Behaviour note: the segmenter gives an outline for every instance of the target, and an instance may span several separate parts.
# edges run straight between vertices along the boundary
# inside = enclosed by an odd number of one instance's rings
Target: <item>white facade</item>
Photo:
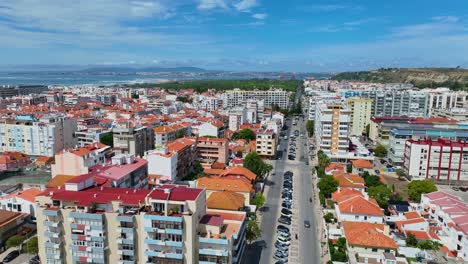
[[[201,137],[210,136],[214,137],[218,137],[219,133],[218,134],[219,130],[218,127],[208,122],[207,122],[205,123],[204,123],[198,127],[198,136]]]
[[[347,155],[349,146],[350,122],[351,124],[350,115],[350,110],[345,107],[341,102],[328,102],[320,101],[317,105],[317,109],[315,121],[315,125],[316,145],[326,154],[330,156]]]
[[[404,168],[407,174],[415,180],[425,179],[446,180],[468,180],[468,143],[462,142],[458,142],[442,139],[436,141],[428,140],[406,140],[404,159]]]
[[[237,106],[241,106],[245,104],[249,99],[257,101],[264,100],[264,107],[270,107],[273,105],[277,105],[283,109],[287,109],[289,105],[289,92],[280,89],[270,90],[253,90],[251,91],[236,89],[227,91],[223,94],[223,102],[225,108],[231,108]]]
[[[172,153],[168,153],[166,146],[161,148],[147,152],[144,157],[148,162],[148,175],[157,175],[167,177],[172,181],[176,180],[177,174],[177,160],[178,156],[177,152]]]
[[[423,91],[407,90],[391,90],[389,89],[385,90],[363,91],[360,97],[373,99],[373,109],[372,116],[396,116],[419,117],[428,117],[430,112],[429,99],[429,94]]]
[[[11,120],[0,123],[0,151],[15,151],[24,153],[28,155],[37,156],[45,156],[52,157],[56,153],[66,148],[74,147],[77,144],[74,135],[77,129],[77,124],[76,120],[60,117],[46,117],[39,119],[29,116],[18,116],[15,121]]]

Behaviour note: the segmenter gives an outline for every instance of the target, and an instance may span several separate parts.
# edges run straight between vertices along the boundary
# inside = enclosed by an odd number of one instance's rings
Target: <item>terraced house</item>
[[[205,190],[173,185],[160,186],[152,190],[117,188],[94,187],[95,183],[91,181],[48,190],[36,198],[38,205],[37,211],[39,242],[39,257],[47,263],[168,263],[172,264],[187,263],[235,263],[239,260],[244,248],[245,213],[214,210],[207,211]]]

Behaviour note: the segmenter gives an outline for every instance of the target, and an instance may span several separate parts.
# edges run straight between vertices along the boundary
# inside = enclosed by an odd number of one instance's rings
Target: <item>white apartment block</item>
[[[177,166],[178,152],[169,152],[167,146],[163,146],[165,147],[160,147],[154,150],[147,151],[144,157],[148,162],[148,173],[151,179],[156,176],[163,179],[167,179],[171,181],[175,181],[177,176]]]
[[[428,117],[430,113],[429,97],[429,93],[423,91],[405,90],[375,90],[371,91],[362,91],[361,96],[363,98],[373,99],[373,103],[372,116],[396,116],[419,117]]]
[[[308,111],[308,120],[315,120],[316,110],[317,105],[319,101],[336,97],[337,95],[336,93],[332,93],[327,91],[311,91],[310,94],[309,98]]]
[[[287,109],[289,105],[290,98],[288,97],[290,96],[289,92],[280,89],[268,90],[247,90],[233,89],[235,90],[226,91],[223,95],[224,108],[232,108],[238,106],[244,106],[247,101],[250,100],[260,101],[263,100],[265,107],[272,107],[272,105],[277,105],[283,109]]]
[[[330,156],[348,155],[350,129],[351,121],[351,112],[345,105],[338,101],[334,101],[327,102],[321,101],[317,103],[315,125],[316,144],[324,153]]]
[[[35,156],[45,156],[52,157],[56,153],[66,148],[74,147],[76,144],[76,140],[73,136],[77,129],[77,124],[76,120],[57,116],[49,116],[38,119],[31,115],[19,115],[13,120],[6,120],[0,123],[0,151],[14,151],[21,152],[28,155]]]
[[[92,187],[93,181],[85,183],[74,183],[81,187],[77,189],[66,186],[62,189],[52,191],[36,198],[37,204],[37,229],[39,241],[39,256],[44,263],[120,263],[124,264],[145,263],[167,263],[174,264],[197,263],[239,263],[245,246],[245,212],[206,210],[206,190],[172,185],[159,186],[151,190],[119,188]]]
[[[414,180],[426,179],[443,180],[464,180],[462,181],[468,180],[468,142],[460,141],[454,141],[440,138],[435,141],[430,139],[418,140],[407,140],[406,142],[404,156],[404,168],[407,174]]]
[[[443,109],[462,108],[468,104],[468,93],[464,91],[452,91],[448,88],[439,88],[435,89],[426,89],[422,90],[429,93],[429,102],[430,110],[439,109]]]

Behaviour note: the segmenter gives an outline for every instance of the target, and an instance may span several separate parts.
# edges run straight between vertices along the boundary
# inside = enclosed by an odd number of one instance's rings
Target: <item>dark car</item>
[[[281,210],[281,213],[286,215],[290,215],[293,213],[289,210],[284,208]]]
[[[306,228],[310,228],[310,222],[307,220],[304,221],[304,225]]]
[[[20,255],[20,252],[17,250],[15,250],[11,252],[3,259],[3,263],[8,263],[10,262]]]
[[[278,222],[286,225],[291,225],[291,220],[287,218],[281,217],[278,219]]]
[[[389,164],[385,166],[388,168],[392,168],[393,166]]]
[[[282,225],[278,225],[277,228],[279,230],[286,231],[284,232],[289,232],[290,231],[289,228],[285,227],[287,226]]]
[[[29,264],[38,264],[40,263],[40,259],[39,256],[34,256],[31,260],[30,258]]]
[[[380,171],[376,169],[375,171],[374,169],[375,173],[379,174],[380,172]]]

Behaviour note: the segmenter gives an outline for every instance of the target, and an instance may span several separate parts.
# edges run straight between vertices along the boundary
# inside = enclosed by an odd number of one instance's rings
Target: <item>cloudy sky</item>
[[[210,69],[239,70],[332,71],[365,69],[381,67],[461,66],[468,67],[468,0],[394,0],[390,1],[372,0],[288,0],[83,0],[0,0],[0,65],[27,64],[53,64],[76,65],[100,64],[109,65],[127,64],[162,66],[196,66]]]

